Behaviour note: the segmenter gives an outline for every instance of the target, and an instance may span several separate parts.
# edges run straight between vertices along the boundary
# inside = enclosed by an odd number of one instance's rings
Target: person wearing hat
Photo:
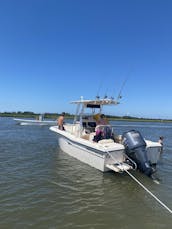
[[[62,113],[59,117],[57,121],[58,127],[60,130],[65,130],[64,125],[63,127],[64,121],[65,112],[62,112]]]
[[[97,125],[107,125],[108,124],[108,120],[106,119],[104,114],[101,114],[99,120],[97,121]]]

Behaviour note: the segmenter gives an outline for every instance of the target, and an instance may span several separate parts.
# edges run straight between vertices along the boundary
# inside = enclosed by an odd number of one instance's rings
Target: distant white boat
[[[154,173],[156,165],[159,159],[161,146],[158,142],[154,142],[146,140],[144,140],[140,133],[134,130],[130,130],[122,135],[118,135],[114,132],[112,127],[109,125],[101,125],[97,126],[96,119],[97,114],[102,114],[102,107],[112,105],[117,105],[119,102],[112,99],[105,99],[85,100],[84,101],[82,97],[81,100],[72,102],[72,103],[77,105],[75,118],[73,124],[67,123],[64,124],[64,130],[60,130],[57,125],[49,128],[53,131],[58,135],[58,142],[61,149],[68,154],[81,161],[91,166],[104,172],[110,170],[112,170],[116,172],[120,172],[128,170],[137,168],[144,173],[149,176],[150,176]],[[101,132],[101,136],[102,138],[98,141],[94,141],[97,131],[96,131],[98,127]],[[92,112],[87,113],[88,110]],[[98,110],[98,113],[95,111]]]
[[[26,119],[14,118],[13,120],[17,122],[18,124],[23,125],[40,125],[38,126],[47,125],[51,125],[49,126],[56,125],[57,123],[57,121],[53,120],[55,121],[51,120],[45,120],[43,115],[39,115],[39,118],[34,120],[35,119]]]

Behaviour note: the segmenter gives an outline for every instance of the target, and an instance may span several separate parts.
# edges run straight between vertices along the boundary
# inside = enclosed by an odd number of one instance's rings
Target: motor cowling
[[[134,130],[130,130],[130,131],[123,133],[122,138],[122,142],[125,148],[126,152],[126,153],[130,158],[134,160],[137,165],[138,169],[142,172],[148,176],[150,176],[154,173],[154,169],[150,163],[147,157],[146,143],[139,131]]]

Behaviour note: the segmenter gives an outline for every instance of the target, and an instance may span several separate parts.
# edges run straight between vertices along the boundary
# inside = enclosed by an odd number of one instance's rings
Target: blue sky
[[[107,113],[114,115],[127,115],[154,118],[172,118],[172,5],[172,1],[168,0],[50,0],[0,0],[0,111],[26,111],[59,113],[63,111],[74,113],[76,109],[68,102],[79,99],[81,95],[86,99],[94,98],[97,94],[117,97],[122,85],[126,82],[123,88],[120,106],[108,108]]]

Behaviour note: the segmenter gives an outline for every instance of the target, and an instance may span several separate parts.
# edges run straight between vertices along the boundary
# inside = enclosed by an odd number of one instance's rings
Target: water
[[[57,144],[57,138],[56,134],[50,131],[48,126],[24,126],[16,125],[12,118],[0,118],[0,228],[5,229],[31,228],[72,229],[112,229],[116,228],[121,229],[171,229],[172,219],[172,215],[156,201],[125,173],[121,174],[117,174],[112,172],[103,173],[71,157],[60,150]],[[171,137],[172,123],[121,122],[112,122],[115,131],[119,133],[132,129],[140,130],[143,136],[152,140],[158,140],[159,136],[164,135],[164,151],[159,162],[157,175],[160,180],[160,184],[156,184],[151,180],[138,172],[131,173],[138,178],[143,184],[172,210],[172,144]]]

